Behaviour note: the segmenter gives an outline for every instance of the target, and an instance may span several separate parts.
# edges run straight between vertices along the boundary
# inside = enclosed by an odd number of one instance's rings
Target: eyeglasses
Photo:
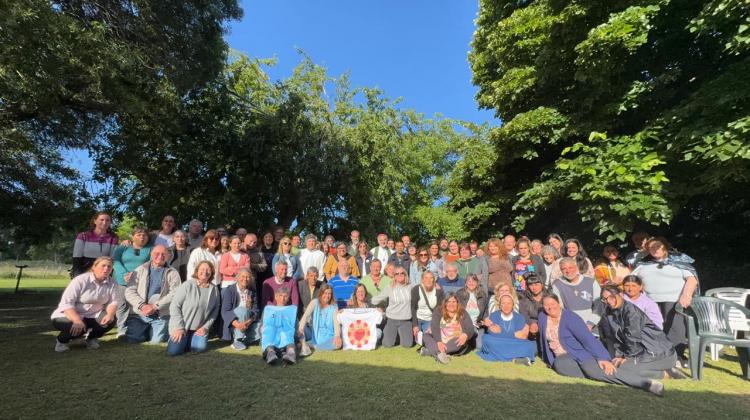
[[[420,253],[419,256],[421,257],[425,257],[429,255],[426,253]]]
[[[611,294],[605,297],[602,297],[601,300],[603,303],[607,303],[611,300],[616,300],[616,295]]]

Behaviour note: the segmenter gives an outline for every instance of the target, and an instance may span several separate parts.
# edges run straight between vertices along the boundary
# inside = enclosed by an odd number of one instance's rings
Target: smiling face
[[[578,255],[579,251],[578,245],[574,242],[569,242],[566,246],[566,252],[567,256],[571,257],[575,257]]]
[[[99,214],[94,220],[93,222],[95,230],[101,233],[107,232],[111,226],[112,223],[111,218],[108,214]]]
[[[176,249],[182,249],[186,248],[187,244],[187,235],[182,231],[176,231],[173,236],[173,240],[175,244]]]
[[[162,220],[161,227],[162,225],[162,232],[168,234],[172,233],[175,228],[175,221],[173,217],[171,216],[165,216]]]
[[[513,311],[514,303],[512,298],[508,295],[503,295],[500,299],[500,308],[503,314],[508,315],[510,315]]]
[[[347,248],[345,244],[341,243],[336,247],[336,252],[338,257],[341,258],[345,257],[347,254]]]
[[[250,233],[245,236],[244,240],[245,248],[249,250],[255,248],[257,244],[257,236],[254,234]]]
[[[551,318],[556,319],[560,319],[561,309],[560,304],[554,299],[550,297],[543,298],[543,305],[545,313]]]
[[[451,315],[456,313],[458,309],[458,302],[456,297],[455,296],[451,296],[447,298],[445,306],[447,312]]]
[[[360,287],[358,286],[355,293],[355,297],[357,302],[365,302],[366,300],[366,289],[364,286]]]
[[[632,282],[625,282],[623,285],[623,291],[630,299],[635,300],[639,298],[643,290],[643,286],[635,282],[631,281]]]
[[[560,269],[564,277],[569,280],[575,280],[579,274],[578,265],[572,262],[560,262]]]
[[[196,270],[195,277],[199,284],[207,284],[210,280],[212,276],[212,272],[211,267],[208,262],[204,262],[206,261],[200,263]]]
[[[233,237],[235,238],[232,238],[229,244],[230,248],[230,251],[234,253],[239,253],[240,251],[240,246],[241,240],[237,237]]]
[[[252,279],[250,273],[246,271],[241,271],[236,278],[236,280],[238,285],[242,290],[247,289]]]
[[[459,253],[459,247],[457,242],[453,241],[449,243],[449,252],[454,255]]]
[[[332,297],[332,289],[328,288],[328,289],[324,290],[320,295],[319,301],[325,305],[327,305],[331,303]]]
[[[456,280],[458,277],[458,268],[454,265],[448,265],[445,270],[446,274],[446,277],[450,280]]]
[[[162,267],[166,265],[166,262],[169,255],[167,248],[162,245],[154,246],[150,254],[151,264],[156,267]]]
[[[265,248],[272,247],[274,241],[274,237],[273,234],[269,233],[265,233],[263,237],[263,244],[267,247]]]

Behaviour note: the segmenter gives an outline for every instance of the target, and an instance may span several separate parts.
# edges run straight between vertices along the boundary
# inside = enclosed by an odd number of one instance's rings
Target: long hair
[[[451,319],[448,314],[447,309],[447,302],[451,299],[455,299],[457,305],[456,318],[458,320],[462,319],[465,313],[465,309],[458,298],[455,293],[452,292],[447,294],[443,300],[441,307],[441,313],[444,321],[450,321]]]
[[[565,249],[564,252],[567,257],[567,248],[568,244],[573,243],[577,245],[578,251],[577,255],[574,257],[578,266],[580,272],[585,273],[589,268],[587,260],[587,255],[580,241],[574,238],[569,238],[571,239],[566,240],[563,246]]]
[[[507,258],[508,253],[504,246],[502,242],[499,238],[493,237],[487,241],[486,249],[486,253],[488,257],[492,256],[489,250],[490,245],[492,244],[496,246],[498,250],[498,258]]]

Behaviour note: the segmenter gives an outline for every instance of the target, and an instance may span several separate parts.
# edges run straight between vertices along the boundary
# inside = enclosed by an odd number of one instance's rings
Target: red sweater
[[[234,281],[239,269],[244,268],[249,268],[250,264],[249,255],[245,253],[239,253],[240,257],[237,263],[232,256],[231,252],[222,254],[219,266],[219,271],[222,277],[222,281]]]

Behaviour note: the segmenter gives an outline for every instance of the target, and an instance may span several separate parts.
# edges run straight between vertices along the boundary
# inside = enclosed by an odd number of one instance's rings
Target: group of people
[[[544,241],[509,235],[482,243],[440,240],[418,247],[407,234],[395,240],[378,233],[375,246],[370,247],[355,229],[347,241],[337,241],[331,234],[321,240],[310,234],[290,236],[280,226],[259,236],[240,227],[231,235],[224,229],[204,229],[200,221],[190,221],[188,231],[178,230],[173,216],[165,216],[158,231],[136,227],[129,238],[121,240],[111,232],[111,217],[103,211],[92,218],[90,229],[76,236],[70,282],[52,316],[53,326],[60,331],[54,350],[67,352],[71,340],[81,339],[89,349],[99,348],[99,338],[116,326],[118,338],[129,343],[166,343],[168,355],[206,351],[209,338],[214,334],[239,351],[258,343],[268,364],[293,363],[312,352],[347,348],[373,348],[376,342],[384,347],[418,345],[418,353],[443,363],[474,350],[483,360],[509,362],[530,366],[537,357],[560,374],[637,387],[662,396],[661,377],[683,378],[678,367],[686,365],[686,320],[674,310],[678,304],[687,307],[698,290],[698,279],[690,257],[674,250],[665,239],[638,232],[631,236],[636,249],[620,261],[618,247],[606,246],[599,261],[592,263],[579,240],[552,234]]]

